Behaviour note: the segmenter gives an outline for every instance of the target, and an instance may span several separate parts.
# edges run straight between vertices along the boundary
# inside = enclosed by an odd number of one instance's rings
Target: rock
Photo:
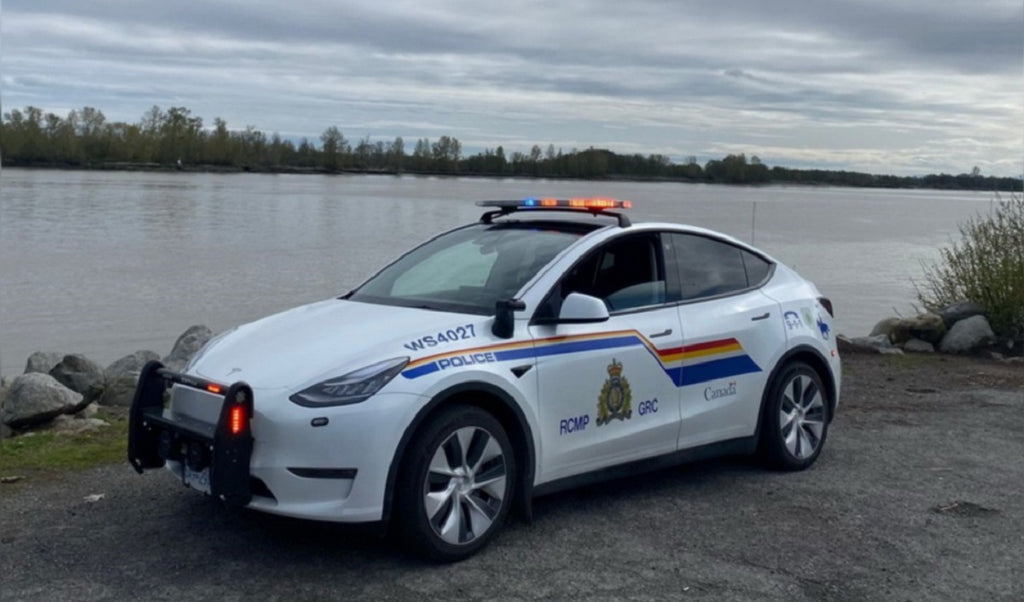
[[[4,423],[13,428],[18,429],[44,423],[59,415],[74,411],[82,401],[82,395],[67,388],[50,375],[38,373],[28,373],[15,378],[11,385],[0,419]]]
[[[160,360],[159,355],[155,352],[147,350],[141,350],[119,359],[105,369],[102,391],[94,400],[103,405],[120,406],[131,406],[141,370],[145,364],[152,360]]]
[[[936,344],[940,342],[947,330],[944,320],[939,315],[932,313],[924,313],[901,321],[899,327],[900,333],[906,333],[908,339],[915,338],[929,343]]]
[[[873,337],[883,334],[890,336],[893,330],[900,321],[902,319],[895,317],[889,317],[880,321],[873,327],[868,336]]]
[[[916,338],[912,338],[905,343],[902,348],[905,352],[926,353],[935,353],[935,348],[933,344]]]
[[[945,353],[971,353],[987,345],[995,336],[986,318],[981,315],[975,315],[955,322],[942,339],[938,349]]]
[[[104,371],[107,376],[124,374],[129,373],[139,374],[147,362],[154,360],[159,360],[160,356],[157,352],[149,350],[138,350],[132,354],[123,357],[110,364]]]
[[[63,358],[64,354],[56,352],[36,352],[28,357],[24,373],[40,372],[38,373],[49,373]]]
[[[925,313],[909,318],[887,318],[877,323],[869,336],[887,335],[892,344],[901,345],[913,338],[932,343],[938,343],[946,331],[946,327],[941,317],[932,313]]]
[[[948,328],[957,322],[976,315],[982,315],[986,312],[980,304],[970,301],[961,301],[947,306],[938,311],[938,315],[941,317]]]
[[[74,411],[77,411],[92,401],[102,387],[103,375],[103,369],[96,363],[79,354],[71,354],[66,356],[48,373],[62,384],[74,391],[83,395],[82,405]]]
[[[105,381],[103,392],[97,400],[100,405],[130,407],[133,400],[139,377],[138,373],[125,373],[109,379]]]
[[[170,354],[163,359],[164,365],[172,371],[182,371],[192,358],[213,335],[212,331],[204,325],[194,325],[185,331],[177,340]]]
[[[893,346],[890,341],[888,335],[884,334],[879,334],[874,336],[862,337],[847,337],[844,335],[837,335],[837,348],[841,353],[848,352],[875,353],[903,353]]]

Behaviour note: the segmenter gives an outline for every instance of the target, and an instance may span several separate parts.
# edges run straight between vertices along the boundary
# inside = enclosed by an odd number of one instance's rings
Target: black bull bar
[[[228,386],[168,370],[158,361],[150,361],[143,367],[130,410],[128,441],[128,460],[140,475],[146,470],[163,467],[168,459],[180,461],[184,469],[186,461],[195,469],[209,468],[210,494],[232,506],[246,506],[252,499],[251,482],[249,469],[253,445],[251,422],[253,414],[253,392],[249,385],[240,381]],[[194,388],[223,398],[217,423],[211,424],[174,413],[165,407],[167,391],[172,384]],[[181,453],[184,447],[189,453]]]

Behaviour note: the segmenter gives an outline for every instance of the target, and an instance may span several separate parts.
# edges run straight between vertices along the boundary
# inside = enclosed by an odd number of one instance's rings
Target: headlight
[[[409,361],[408,356],[386,360],[320,383],[292,395],[289,399],[297,404],[308,407],[343,405],[358,403],[367,399],[376,393],[405,368]]]

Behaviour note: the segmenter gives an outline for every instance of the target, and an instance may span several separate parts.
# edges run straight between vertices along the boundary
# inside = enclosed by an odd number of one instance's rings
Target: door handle
[[[667,336],[672,334],[673,330],[670,328],[655,334],[651,334],[647,337],[652,339]]]
[[[770,317],[770,312],[767,312],[762,315],[751,318],[752,321],[759,321],[767,319]]]

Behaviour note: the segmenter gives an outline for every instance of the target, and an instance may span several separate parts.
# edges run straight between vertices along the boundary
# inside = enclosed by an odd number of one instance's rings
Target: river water
[[[839,333],[863,335],[883,316],[911,313],[923,264],[937,260],[939,248],[956,239],[960,222],[989,209],[994,198],[988,193],[911,190],[877,190],[819,187],[744,187],[687,184],[399,176],[145,173],[4,169],[0,175],[0,374],[20,374],[27,356],[37,350],[82,353],[104,365],[139,348],[167,354],[176,337],[192,324],[205,324],[218,331],[280,310],[346,292],[404,250],[442,230],[477,219],[482,211],[470,201],[531,196],[606,196],[633,200],[632,220],[682,222],[716,229],[753,243],[811,279],[835,303]]]

